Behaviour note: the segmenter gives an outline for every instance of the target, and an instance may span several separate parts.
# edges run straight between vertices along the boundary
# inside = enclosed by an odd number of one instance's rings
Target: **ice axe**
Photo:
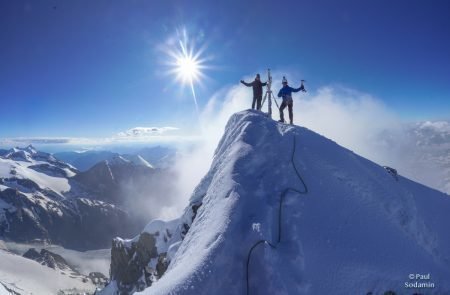
[[[300,90],[304,92],[308,92],[307,91],[304,86],[304,82],[306,82],[306,80],[301,80],[301,85]]]

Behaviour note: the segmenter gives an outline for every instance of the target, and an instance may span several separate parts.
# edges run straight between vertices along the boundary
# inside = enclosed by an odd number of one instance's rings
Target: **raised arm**
[[[300,92],[298,91],[302,90],[303,87],[302,86],[298,88],[292,88],[291,86],[291,91],[294,92]]]
[[[247,83],[243,80],[239,81],[246,86],[249,87],[253,86],[253,82],[249,83]]]
[[[265,82],[260,84],[263,86],[266,86],[267,84],[267,82]]]
[[[302,80],[301,86],[298,88],[291,88],[292,93],[293,92],[296,92],[301,91],[306,92],[306,89],[304,87],[303,82]]]

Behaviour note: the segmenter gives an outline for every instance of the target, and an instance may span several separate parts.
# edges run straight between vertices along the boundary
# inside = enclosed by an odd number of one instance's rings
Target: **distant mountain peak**
[[[36,154],[37,153],[37,149],[31,144],[29,145],[25,148],[26,151],[32,154]]]
[[[130,165],[131,163],[131,161],[127,159],[120,155],[114,155],[112,159],[110,160],[106,160],[109,165]]]

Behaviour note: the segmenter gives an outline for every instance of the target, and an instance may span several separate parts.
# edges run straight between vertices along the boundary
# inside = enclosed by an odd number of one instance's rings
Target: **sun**
[[[165,52],[169,57],[166,62],[169,68],[167,74],[175,76],[177,82],[179,82],[182,86],[186,86],[190,88],[194,104],[198,113],[199,110],[195,88],[196,83],[202,85],[206,77],[204,70],[208,68],[205,63],[207,59],[202,57],[205,47],[196,48],[194,40],[191,40],[188,36],[187,31],[184,29],[177,32],[177,38],[171,39],[175,42],[171,42],[169,46],[165,47]]]
[[[179,79],[184,83],[192,83],[198,80],[200,73],[200,65],[198,61],[193,57],[188,55],[183,55],[176,58],[176,71]]]

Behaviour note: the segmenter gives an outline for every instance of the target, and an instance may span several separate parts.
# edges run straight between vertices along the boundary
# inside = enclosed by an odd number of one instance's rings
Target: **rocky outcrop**
[[[155,221],[150,223],[141,234],[131,240],[125,240],[120,238],[116,238],[112,241],[111,256],[110,278],[116,285],[121,294],[131,294],[137,291],[140,291],[150,286],[164,275],[170,263],[170,260],[176,250],[172,245],[179,245],[185,236],[196,216],[198,210],[202,204],[195,204],[190,206],[188,211],[180,219],[169,222]]]
[[[105,286],[108,282],[109,281],[107,277],[102,273],[100,272],[90,272],[88,276],[91,281],[97,286]]]
[[[156,246],[156,240],[154,235],[145,232],[140,234],[137,241],[128,244],[119,238],[114,239],[112,243],[111,256],[111,266],[110,270],[111,280],[115,280],[118,286],[121,291],[131,293],[134,291],[142,290],[156,280],[162,276],[167,268],[166,253],[158,253]]]
[[[23,257],[34,260],[41,264],[49,267],[53,269],[66,270],[71,271],[77,274],[77,271],[71,267],[63,257],[57,254],[47,250],[43,248],[39,253],[35,248],[31,248],[23,254]]]

